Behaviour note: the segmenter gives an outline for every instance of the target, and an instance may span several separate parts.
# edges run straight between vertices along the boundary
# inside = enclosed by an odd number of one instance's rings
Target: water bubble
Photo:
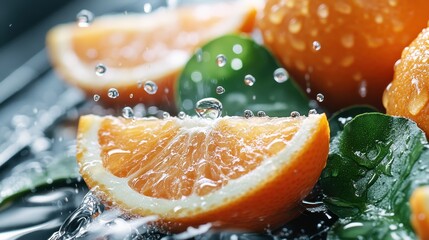
[[[122,110],[122,116],[125,118],[129,119],[134,117],[134,112],[132,108],[130,107],[124,107]]]
[[[274,72],[273,74],[274,78],[275,81],[279,83],[282,83],[288,80],[289,76],[288,72],[283,68],[277,68]]]
[[[94,16],[92,12],[88,10],[84,9],[83,8],[76,16],[76,20],[79,27],[88,27],[91,23],[93,20]]]
[[[234,44],[232,49],[235,54],[241,54],[243,50],[242,45],[238,44]]]
[[[108,97],[111,98],[115,99],[116,98],[119,96],[119,93],[117,89],[115,88],[110,88],[108,91]]]
[[[146,81],[144,85],[144,89],[147,93],[152,95],[156,93],[158,89],[158,88],[157,84],[152,81]]]
[[[267,114],[263,111],[258,111],[257,114],[258,117],[265,117],[266,115]]]
[[[196,104],[195,110],[199,117],[209,119],[215,119],[221,116],[223,107],[222,104],[218,99],[214,98],[206,98],[199,100]]]
[[[317,114],[317,110],[315,109],[310,109],[308,113],[310,115]]]
[[[164,118],[169,118],[170,116],[171,115],[167,112],[163,112],[163,118],[166,119]]]
[[[300,113],[297,111],[292,111],[290,115],[291,117],[295,118],[300,116]]]
[[[250,110],[247,109],[243,111],[245,112],[243,113],[245,118],[250,118],[254,116],[254,113]]]
[[[317,41],[313,41],[312,45],[314,50],[317,51],[319,51],[321,48],[321,46],[319,42]]]
[[[105,65],[101,63],[97,64],[95,68],[95,72],[97,76],[102,76],[106,73],[107,69]]]
[[[93,95],[93,99],[95,102],[99,101],[100,97],[100,95],[96,94]]]
[[[220,86],[217,86],[216,91],[217,94],[223,94],[225,91],[224,87]]]
[[[226,65],[227,61],[226,57],[224,56],[226,55],[220,54],[218,56],[217,54],[216,61],[217,65],[220,67],[224,67]]]
[[[152,10],[152,5],[149,3],[144,3],[143,7],[143,11],[146,13],[150,13]]]
[[[319,102],[323,102],[324,100],[324,95],[320,93],[319,92],[316,96],[317,101]]]
[[[256,79],[251,75],[249,74],[245,76],[244,79],[244,83],[248,86],[253,86],[256,81]]]
[[[186,116],[186,113],[182,111],[181,110],[178,114],[178,118],[183,120]]]

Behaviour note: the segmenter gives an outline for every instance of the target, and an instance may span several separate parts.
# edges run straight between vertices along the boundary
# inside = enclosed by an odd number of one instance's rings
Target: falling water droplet
[[[76,20],[79,27],[88,27],[91,23],[93,20],[94,16],[92,12],[88,10],[84,9],[83,8],[76,16]]]
[[[178,114],[178,118],[183,120],[186,116],[186,113],[182,111],[181,110]]]
[[[290,115],[291,117],[295,118],[300,116],[300,113],[296,111],[292,111]]]
[[[164,119],[167,118],[171,117],[169,116],[171,115],[167,112],[163,112],[163,115],[162,115]]]
[[[146,81],[144,85],[144,89],[147,93],[152,95],[156,93],[158,89],[158,88],[157,84],[152,81]]]
[[[115,88],[110,88],[108,91],[108,97],[111,98],[115,99],[116,98],[119,96],[119,93],[117,89]]]
[[[288,80],[289,76],[288,72],[283,68],[277,68],[274,72],[273,74],[274,78],[275,81],[279,83],[282,83]]]
[[[245,112],[243,113],[245,118],[250,118],[254,116],[253,112],[250,110],[247,109],[243,111]]]
[[[316,98],[318,102],[323,102],[324,100],[324,95],[320,93],[318,93],[316,97]]]
[[[314,50],[317,51],[319,51],[321,48],[321,44],[317,41],[313,41],[312,45]]]
[[[245,76],[244,79],[244,83],[248,86],[253,86],[256,81],[255,77],[253,77],[253,76],[249,74]]]
[[[152,5],[149,3],[144,3],[143,7],[143,11],[146,13],[150,13],[152,10]]]
[[[106,73],[107,69],[105,65],[100,63],[98,64],[97,64],[95,68],[95,72],[97,76],[102,76]]]
[[[98,100],[99,102],[100,96],[101,95],[96,94],[93,95],[93,100],[97,102]]]
[[[224,87],[220,86],[217,86],[216,91],[217,94],[223,94],[225,91]]]
[[[198,116],[202,118],[211,119],[215,119],[221,116],[223,107],[222,104],[218,99],[214,98],[205,98],[200,100],[196,103],[196,105],[195,110]]]
[[[122,110],[122,116],[125,118],[129,119],[134,117],[134,112],[132,108],[127,106],[128,107],[124,107]]]
[[[265,112],[263,111],[258,111],[257,114],[258,117],[266,117],[267,116]]]
[[[315,109],[310,109],[308,113],[310,115],[317,114],[317,110]]]
[[[226,55],[220,54],[218,56],[217,54],[216,61],[217,65],[220,67],[224,67],[226,65],[227,61],[226,57],[224,56]]]
[[[358,91],[359,95],[363,98],[365,98],[367,94],[367,84],[365,80],[364,80],[359,84],[359,88]]]

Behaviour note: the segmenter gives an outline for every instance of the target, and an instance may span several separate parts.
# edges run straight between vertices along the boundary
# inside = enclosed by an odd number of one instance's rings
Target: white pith
[[[98,142],[98,130],[103,118],[96,116],[85,116],[91,118],[91,127],[85,133],[83,131],[79,145],[84,153],[82,157],[81,164],[82,173],[86,174],[101,186],[101,189],[108,191],[106,195],[111,196],[111,200],[119,202],[134,209],[141,209],[141,212],[163,216],[168,216],[173,213],[175,217],[182,217],[214,209],[247,193],[253,189],[256,189],[263,184],[262,179],[267,180],[267,176],[276,176],[276,172],[289,163],[295,153],[301,150],[307,143],[316,130],[323,115],[311,115],[305,119],[297,132],[283,150],[273,157],[263,160],[259,166],[249,173],[229,182],[219,190],[216,190],[202,197],[196,195],[192,195],[183,199],[175,200],[171,200],[148,197],[140,194],[129,187],[127,178],[119,178],[113,175],[103,167],[100,155],[100,146]],[[204,127],[214,127],[218,121],[217,120],[210,123]],[[181,127],[187,128],[183,123],[188,121],[176,120],[181,122]]]

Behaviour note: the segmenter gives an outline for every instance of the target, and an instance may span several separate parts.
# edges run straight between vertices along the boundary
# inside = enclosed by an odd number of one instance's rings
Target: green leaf
[[[57,181],[77,178],[80,176],[75,157],[66,155],[68,156],[56,157],[46,157],[42,159],[36,159],[33,161],[26,161],[14,167],[8,175],[0,180],[0,206],[1,206],[8,201],[24,193],[42,186],[50,184]]]
[[[223,105],[223,115],[243,115],[243,111],[247,109],[251,110],[256,113],[261,110],[266,112],[270,116],[288,116],[293,111],[298,111],[302,114],[307,114],[309,107],[309,101],[303,92],[291,78],[281,84],[274,80],[274,71],[280,67],[280,65],[268,50],[247,37],[234,35],[227,35],[216,39],[208,43],[199,50],[189,61],[186,65],[177,83],[175,96],[178,109],[183,111],[190,115],[195,115],[194,107],[196,102],[202,98],[213,97],[219,99]],[[247,86],[244,82],[244,77],[250,73],[256,80],[253,86]],[[219,54],[223,54],[226,58],[226,65],[222,67],[218,66],[216,60]],[[226,92],[222,94],[216,94],[216,86],[223,86]]]
[[[342,131],[346,123],[350,121],[356,116],[363,113],[372,112],[377,112],[377,109],[369,105],[357,105],[349,107],[340,110],[334,113],[329,119],[330,131],[330,135],[331,139],[335,136],[336,136],[338,132]]]
[[[343,130],[331,141],[328,163],[321,176],[320,183],[326,196],[325,201],[329,209],[341,218],[329,233],[329,239],[399,239],[416,238],[410,223],[410,216],[409,197],[416,187],[429,184],[429,152],[426,147],[427,143],[425,135],[413,121],[404,118],[388,116],[380,113],[366,113],[357,116],[345,125]]]

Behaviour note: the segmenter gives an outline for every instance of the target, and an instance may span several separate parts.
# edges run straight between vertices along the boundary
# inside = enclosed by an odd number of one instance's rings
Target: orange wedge
[[[306,117],[288,118],[272,118],[264,117],[247,119],[240,117],[225,117],[212,120],[197,118],[138,119],[133,120],[129,119],[89,115],[81,117],[78,130],[78,152],[77,157],[83,179],[91,187],[95,187],[106,202],[113,202],[128,213],[144,216],[157,215],[160,220],[156,224],[169,231],[175,232],[183,230],[187,227],[210,223],[215,228],[261,231],[267,228],[275,229],[299,214],[299,203],[310,191],[317,181],[326,163],[329,143],[329,127],[325,114]]]
[[[415,190],[412,195],[410,199],[410,204],[412,211],[412,215],[411,220],[413,227],[420,239],[424,240],[429,238],[429,186],[423,186],[425,187],[420,187]]]
[[[154,105],[169,110],[174,106],[173,97],[174,91],[173,87],[177,76],[192,54],[204,43],[214,38],[227,33],[249,32],[253,29],[256,12],[259,5],[257,1],[238,0],[231,2],[193,5],[175,9],[160,9],[149,14],[139,14],[117,15],[98,17],[89,27],[80,27],[75,23],[59,25],[49,32],[47,38],[47,45],[52,63],[55,68],[68,82],[81,88],[91,97],[95,94],[101,96],[100,100],[108,104],[118,105],[136,103],[144,103],[148,105]],[[146,81],[153,81],[159,87],[154,95],[145,91],[143,86]],[[119,97],[112,99],[107,96],[109,88],[116,88],[119,92]],[[95,69],[98,64],[103,64],[107,68],[103,76],[98,76]]]

